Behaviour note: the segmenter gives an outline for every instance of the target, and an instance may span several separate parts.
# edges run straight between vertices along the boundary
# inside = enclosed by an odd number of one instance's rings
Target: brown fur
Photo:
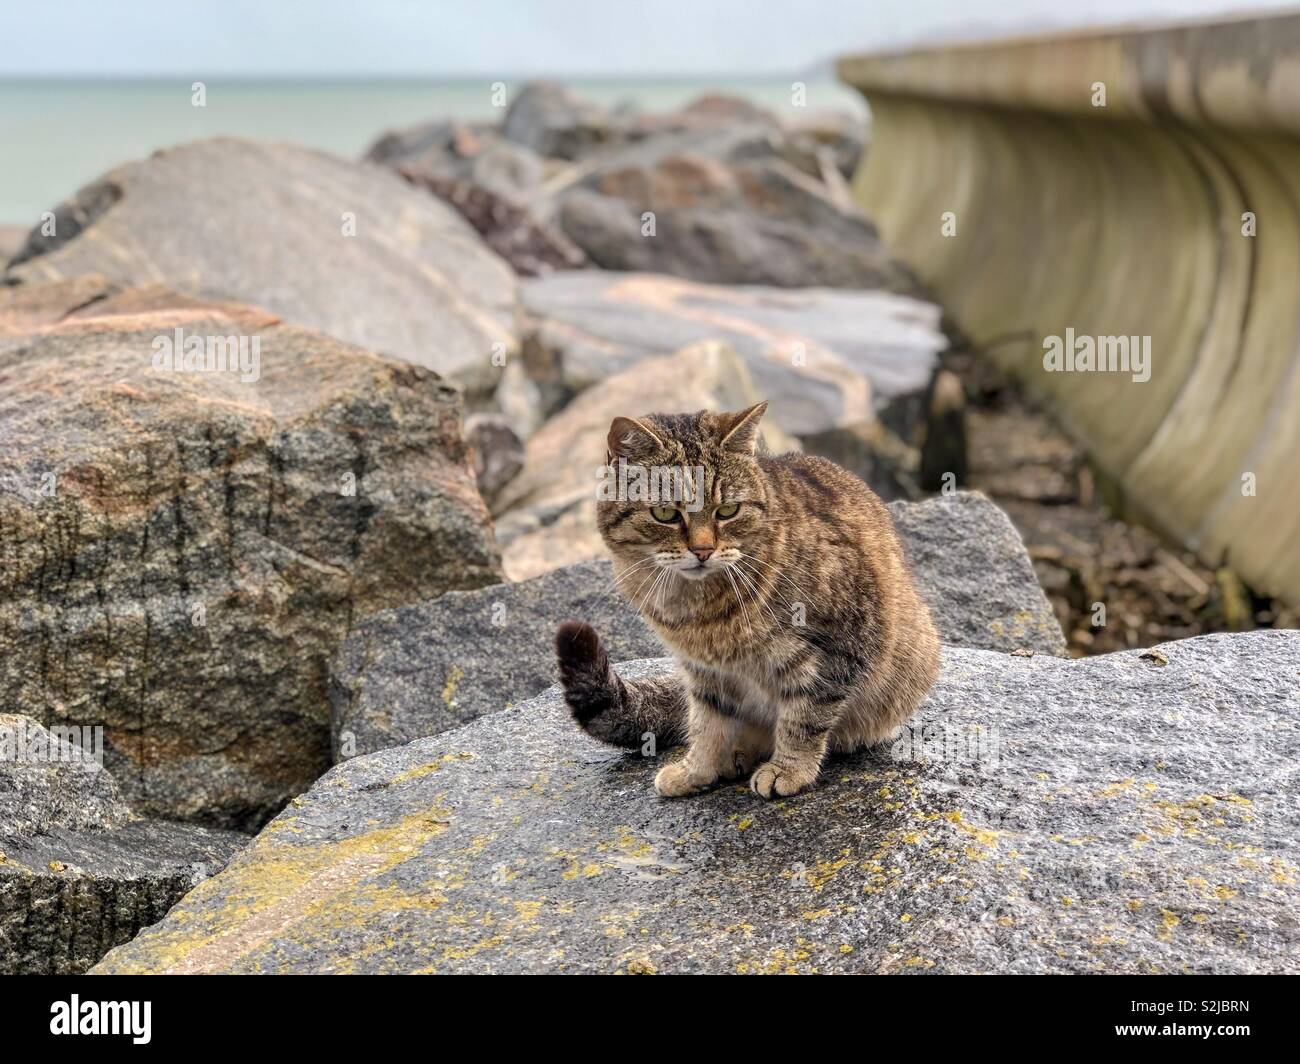
[[[665,467],[704,467],[704,507],[693,514],[678,506],[679,523],[656,522],[648,502],[601,501],[596,516],[621,588],[663,639],[677,662],[681,683],[626,684],[615,675],[590,627],[573,621],[562,627],[557,643],[566,695],[579,723],[598,739],[637,746],[648,729],[665,745],[686,734],[688,753],[657,773],[655,788],[665,797],[695,793],[723,780],[749,775],[752,790],[765,797],[794,794],[814,784],[828,750],[848,752],[887,739],[911,716],[938,674],[938,637],[927,607],[915,589],[888,511],[864,482],[826,459],[795,454],[779,457],[757,453],[757,425],[767,403],[740,412],[617,418],[611,427],[607,459]],[[737,501],[737,515],[724,521],[714,511]]]

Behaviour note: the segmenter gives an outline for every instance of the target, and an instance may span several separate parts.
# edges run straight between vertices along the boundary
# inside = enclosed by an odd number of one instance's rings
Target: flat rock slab
[[[240,304],[210,304],[155,288],[126,289],[94,278],[0,289],[0,689],[0,711],[27,713],[47,724],[104,726],[106,763],[139,812],[253,830],[313,781],[330,762],[327,663],[354,622],[377,610],[500,580],[499,558],[462,437],[457,390],[427,369],[385,359]],[[185,337],[259,343],[256,374],[154,366],[179,329]]]
[[[521,296],[525,310],[537,320],[538,341],[555,355],[566,386],[574,392],[652,356],[669,354],[703,340],[725,341],[744,358],[757,387],[773,400],[770,416],[787,432],[799,436],[869,422],[890,403],[919,396],[926,390],[947,341],[939,327],[940,311],[934,304],[890,292],[707,284],[664,275],[589,270],[565,272],[521,283]]]
[[[523,582],[445,594],[434,600],[383,611],[363,620],[345,642],[330,672],[335,759],[343,759],[441,732],[543,690],[555,681],[554,633],[561,622],[581,618],[597,628],[614,662],[661,655],[664,646],[615,586],[611,565],[603,558],[561,568]],[[997,650],[1063,654],[1066,642],[1016,530],[1004,513],[980,494],[961,493],[924,502],[890,505],[917,583],[929,603],[944,643]]]
[[[78,974],[87,970],[110,949],[131,940],[140,930],[157,922],[196,885],[225,866],[231,857],[248,843],[248,836],[236,832],[149,819],[136,819],[115,828],[97,832],[56,829],[47,834],[0,840],[0,974]]]
[[[163,151],[110,171],[55,208],[56,234],[48,238],[35,231],[6,276],[20,280],[54,280],[96,272],[125,284],[164,283],[177,290],[209,298],[236,299],[268,308],[277,315],[387,356],[434,369],[476,392],[492,386],[500,372],[492,354],[514,349],[515,281],[509,266],[489,250],[455,210],[380,166],[350,162],[303,148],[218,137]]]
[[[130,940],[140,929],[159,920],[194,885],[219,870],[249,839],[237,833],[139,818],[129,811],[111,774],[96,760],[93,735],[79,735],[80,743],[47,730],[30,717],[0,714],[0,974],[75,974],[85,971],[111,948]]]
[[[457,730],[340,764],[275,821],[224,872],[197,887],[163,921],[104,958],[100,972],[1300,972],[1300,792],[1294,768],[1300,756],[1300,632],[1264,631],[1164,644],[1158,658],[1135,651],[1078,661],[945,647],[942,674],[914,727],[893,748],[831,762],[819,790],[770,804],[735,784],[692,799],[660,800],[650,786],[661,760],[607,749],[576,731],[557,689]],[[664,671],[661,661],[622,666],[627,677]]]

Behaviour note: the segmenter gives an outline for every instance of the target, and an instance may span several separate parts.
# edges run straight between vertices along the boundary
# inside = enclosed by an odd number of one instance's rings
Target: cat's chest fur
[[[779,698],[776,685],[763,665],[756,661],[721,664],[715,664],[677,657],[678,669],[687,680],[688,687],[698,695],[703,693],[709,703],[735,713],[757,723],[774,724],[778,714]]]

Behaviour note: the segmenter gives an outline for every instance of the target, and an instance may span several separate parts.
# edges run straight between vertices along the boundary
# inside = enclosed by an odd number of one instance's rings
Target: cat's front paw
[[[779,766],[769,761],[759,766],[750,779],[750,789],[765,799],[794,795],[810,787],[815,783],[818,773],[817,768],[803,769],[796,767]]]
[[[701,792],[716,781],[704,779],[688,767],[684,759],[666,766],[657,773],[654,782],[655,789],[661,797],[680,797]]]

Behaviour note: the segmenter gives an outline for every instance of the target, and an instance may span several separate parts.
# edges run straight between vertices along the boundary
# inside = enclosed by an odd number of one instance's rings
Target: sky
[[[998,36],[1021,31],[1144,20],[1167,21],[1220,13],[1295,7],[1297,0],[825,0],[525,0],[0,0],[0,76],[165,77],[371,77],[534,76],[775,75],[808,70],[836,55],[935,40]]]

